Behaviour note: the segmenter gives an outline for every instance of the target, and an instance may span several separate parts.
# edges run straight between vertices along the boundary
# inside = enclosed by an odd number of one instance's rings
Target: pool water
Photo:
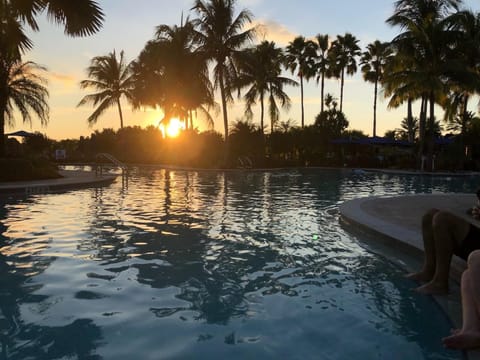
[[[425,192],[473,192],[478,186],[475,178],[443,178],[354,173],[340,170],[299,170],[272,172],[196,172],[138,168],[108,187],[76,190],[69,192],[0,199],[0,335],[2,359],[278,359],[462,359],[462,353],[443,349],[440,339],[449,333],[451,322],[431,298],[409,291],[416,284],[404,278],[404,269],[367,250],[360,239],[339,225],[338,204],[360,196]]]

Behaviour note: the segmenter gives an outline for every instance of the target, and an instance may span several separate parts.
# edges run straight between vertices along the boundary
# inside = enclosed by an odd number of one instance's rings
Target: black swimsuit
[[[455,249],[454,254],[460,257],[467,261],[469,254],[475,250],[480,249],[480,228],[473,225],[470,225],[469,231],[467,235],[460,246]]]

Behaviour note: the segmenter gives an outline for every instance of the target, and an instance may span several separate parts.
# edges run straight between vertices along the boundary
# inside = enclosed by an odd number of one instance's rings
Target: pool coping
[[[476,196],[472,194],[457,193],[459,194],[410,194],[392,197],[384,196],[377,196],[361,198],[346,201],[339,206],[341,222],[347,226],[363,230],[379,236],[379,241],[386,243],[390,247],[406,253],[419,259],[423,259],[423,243],[421,231],[421,215],[430,208],[436,208],[450,211],[473,223],[479,224],[466,215],[466,210],[476,203]],[[435,300],[450,318],[455,327],[461,327],[461,300],[459,286],[460,277],[466,266],[466,261],[454,256],[451,267],[451,292],[446,296],[433,296]],[[466,352],[467,359],[480,360],[480,350]],[[419,270],[404,268],[408,271]]]
[[[67,170],[60,170],[59,174],[63,177],[54,179],[45,179],[29,181],[0,182],[0,196],[5,195],[20,195],[43,194],[52,192],[70,190],[91,187],[106,186],[116,181],[117,175],[107,174],[109,175],[101,175],[97,174],[93,171]]]

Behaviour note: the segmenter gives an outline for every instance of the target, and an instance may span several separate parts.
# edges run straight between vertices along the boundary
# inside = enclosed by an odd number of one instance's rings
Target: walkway
[[[117,175],[96,175],[95,172],[62,170],[58,172],[64,177],[56,179],[47,179],[30,181],[0,182],[0,195],[12,194],[23,194],[46,193],[53,191],[57,191],[94,186],[102,186],[110,184],[116,179]]]

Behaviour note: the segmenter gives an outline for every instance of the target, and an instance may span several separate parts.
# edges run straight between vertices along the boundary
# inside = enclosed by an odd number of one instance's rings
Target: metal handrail
[[[122,169],[122,173],[124,173],[128,169],[126,165],[117,159],[112,155],[107,153],[100,153],[95,156],[96,160],[97,159],[102,157],[108,160],[114,164]],[[100,175],[102,175],[103,169],[101,165],[100,166]],[[98,174],[98,167],[97,165],[96,170],[97,176]]]

